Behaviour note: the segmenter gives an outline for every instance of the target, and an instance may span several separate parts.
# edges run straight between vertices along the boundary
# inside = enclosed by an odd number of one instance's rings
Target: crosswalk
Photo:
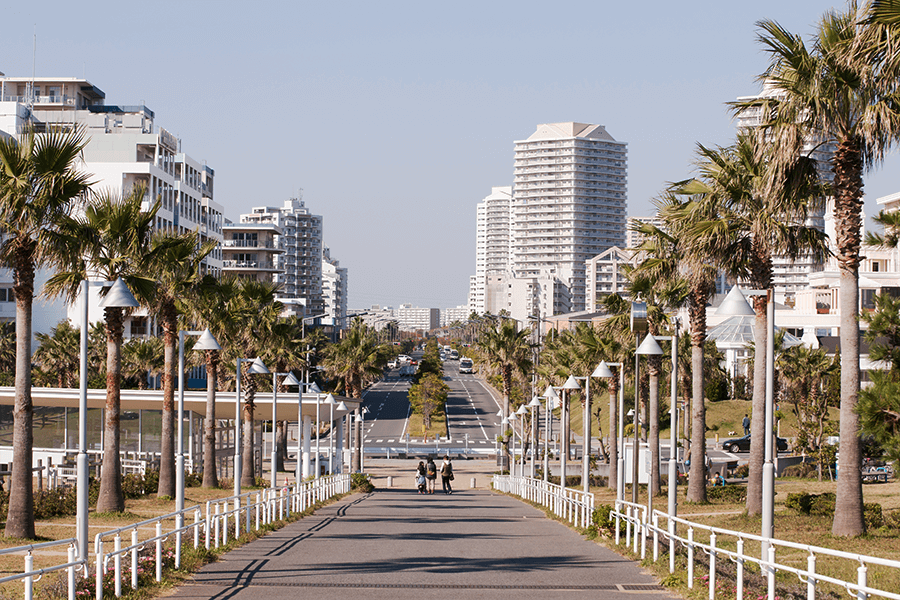
[[[434,444],[434,439],[425,440],[421,438],[416,439],[412,438],[410,440],[402,439],[373,439],[367,436],[364,438],[366,443],[373,443],[380,444],[384,443],[393,444],[393,443],[402,444],[408,443],[413,444]],[[469,440],[469,444],[493,444],[493,442],[486,440],[476,440]],[[439,443],[457,443],[463,441],[459,439],[449,440],[442,438]]]

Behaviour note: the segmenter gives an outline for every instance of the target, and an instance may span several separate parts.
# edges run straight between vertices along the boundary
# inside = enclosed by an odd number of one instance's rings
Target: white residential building
[[[625,248],[634,250],[639,247],[644,241],[646,236],[632,228],[641,224],[647,224],[652,225],[660,229],[665,230],[662,219],[657,215],[656,216],[638,217],[628,217],[628,225],[626,233],[626,244]]]
[[[8,137],[23,134],[29,123],[39,135],[53,126],[66,127],[78,126],[84,128],[87,139],[79,168],[90,175],[94,190],[122,196],[129,194],[137,186],[144,186],[146,206],[158,200],[161,204],[154,223],[157,230],[176,232],[196,232],[199,243],[210,239],[222,245],[223,208],[213,200],[214,170],[181,152],[181,140],[155,123],[155,113],[144,105],[110,105],[105,103],[105,93],[86,79],[75,78],[23,77],[0,77],[0,131]],[[36,308],[34,332],[46,332],[68,313],[71,319],[74,309],[58,302]],[[126,336],[147,330],[147,313],[137,312],[126,323]],[[224,264],[220,246],[204,260],[204,270],[219,275]],[[92,291],[91,314],[102,315],[96,294]],[[39,273],[35,286],[41,286],[46,279],[46,273]],[[8,273],[0,279],[10,279]]]
[[[288,314],[319,315],[325,313],[322,292],[323,234],[323,220],[321,216],[311,214],[302,199],[292,198],[285,201],[282,207],[266,206],[253,208],[251,213],[240,215],[240,222],[245,224],[266,223],[275,225],[281,230],[274,243],[283,252],[275,257],[276,272],[273,280],[280,285],[278,299],[286,304]]]
[[[409,331],[415,331],[419,330],[430,331],[440,327],[440,309],[434,308],[426,308],[414,307],[410,304],[403,304],[396,310],[396,321],[398,322],[400,330]]]
[[[326,247],[323,249],[322,270],[322,293],[324,308],[324,313],[329,316],[322,318],[322,323],[340,327],[344,325],[344,320],[347,314],[348,282],[348,268],[339,266],[339,261],[330,257],[330,248]]]
[[[624,250],[618,247],[613,247],[586,261],[585,268],[587,280],[586,291],[588,311],[597,310],[598,303],[604,296],[614,294],[625,295],[629,288],[629,283],[624,273],[624,267],[628,266],[637,267],[637,254],[631,250]]]
[[[475,275],[470,278],[470,288],[468,306],[469,313],[483,314],[488,311],[485,304],[486,276],[507,272],[510,267],[511,250],[510,245],[510,230],[512,190],[511,186],[492,187],[491,193],[476,206],[476,266]]]
[[[467,322],[471,313],[468,306],[459,306],[452,308],[440,309],[440,327],[446,327],[456,322],[466,323]]]
[[[552,314],[584,309],[586,296],[585,261],[611,247],[624,245],[627,196],[627,144],[616,140],[600,125],[567,122],[540,125],[528,139],[515,142],[515,172],[511,230],[511,267],[515,279],[533,280],[549,276],[554,277],[558,283],[553,292]]]

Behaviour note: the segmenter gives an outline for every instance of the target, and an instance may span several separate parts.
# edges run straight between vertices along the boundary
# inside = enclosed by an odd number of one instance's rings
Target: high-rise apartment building
[[[511,227],[511,268],[515,278],[530,279],[553,277],[558,283],[553,291],[552,310],[554,314],[584,309],[586,300],[585,261],[614,246],[624,247],[627,198],[627,143],[615,140],[601,125],[568,122],[539,125],[535,133],[525,140],[515,142],[514,187]]]
[[[339,266],[339,261],[331,257],[329,248],[324,246],[322,264],[322,292],[324,312],[328,316],[323,318],[321,323],[341,327],[347,314],[348,284],[348,273],[347,268]]]
[[[485,197],[476,207],[476,274],[470,278],[470,287],[468,309],[477,313],[494,312],[490,306],[486,305],[485,290],[487,276],[506,273],[510,266],[510,229],[512,194],[512,186],[492,187],[491,194]]]
[[[273,280],[280,285],[278,299],[285,303],[288,314],[319,315],[325,313],[322,295],[323,222],[321,215],[313,215],[300,198],[292,198],[285,201],[283,207],[254,207],[251,212],[240,216],[240,224],[272,224],[281,229],[275,243],[282,252],[275,257],[276,271],[273,275]]]

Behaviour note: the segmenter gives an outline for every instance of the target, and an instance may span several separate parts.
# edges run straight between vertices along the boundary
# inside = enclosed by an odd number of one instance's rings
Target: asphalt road
[[[672,597],[636,564],[582,537],[565,526],[546,518],[541,512],[513,498],[484,491],[463,490],[450,495],[419,495],[411,490],[385,490],[366,495],[354,495],[322,509],[315,514],[225,555],[219,562],[208,565],[168,597],[180,599],[257,600],[263,595],[269,600],[302,598],[341,599],[362,593],[369,599],[473,599],[509,597],[522,594],[543,599],[568,598],[589,598],[619,599],[639,597],[653,600]]]

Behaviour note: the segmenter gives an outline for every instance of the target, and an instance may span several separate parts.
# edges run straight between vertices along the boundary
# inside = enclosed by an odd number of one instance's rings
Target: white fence
[[[493,475],[493,488],[501,492],[517,495],[525,499],[548,508],[556,515],[568,521],[577,527],[587,527],[590,523],[594,508],[594,494],[573,489],[527,477],[504,475]]]
[[[729,561],[735,564],[736,572],[735,591],[736,600],[743,600],[746,584],[746,565],[755,565],[766,579],[767,598],[776,598],[776,572],[791,573],[805,586],[807,599],[815,600],[819,584],[830,584],[843,589],[852,597],[863,600],[870,596],[876,596],[900,600],[900,593],[870,585],[869,569],[874,566],[889,569],[900,569],[900,561],[891,560],[782,540],[764,538],[758,535],[724,529],[696,523],[677,517],[670,517],[666,512],[654,510],[648,522],[646,506],[620,501],[613,515],[616,521],[616,544],[620,544],[619,521],[625,522],[625,543],[637,553],[640,539],[640,557],[646,558],[648,538],[652,538],[653,561],[658,561],[660,556],[660,539],[668,543],[669,573],[675,572],[675,552],[684,551],[687,557],[687,582],[689,589],[695,586],[696,558],[702,553],[707,554],[709,563],[706,582],[709,590],[709,599],[714,600],[716,592],[717,565],[719,561]],[[817,572],[817,563],[820,559],[830,561],[830,571],[856,572],[855,581],[849,581]],[[778,563],[779,549],[795,551],[793,556]],[[753,543],[754,549],[760,549],[759,558],[748,552],[745,547],[747,542]],[[694,539],[698,531],[709,537],[707,543]],[[805,557],[805,569],[802,565],[803,559],[796,556],[797,550]],[[665,527],[660,526],[660,521],[665,521]],[[685,533],[679,536],[679,529]]]
[[[199,505],[97,534],[94,543],[96,600],[102,600],[104,577],[111,570],[116,598],[122,595],[123,576],[129,574],[123,571],[123,561],[130,561],[130,586],[138,589],[140,550],[153,548],[155,555],[155,580],[162,581],[163,543],[174,536],[174,566],[180,568],[184,536],[188,536],[196,549],[203,542],[207,549],[227,544],[231,531],[234,539],[245,531],[288,517],[293,512],[301,512],[318,502],[350,491],[352,477],[348,474],[337,474],[293,485],[274,488],[208,501],[204,512]],[[25,600],[33,600],[33,583],[44,574],[60,570],[68,570],[68,599],[75,600],[77,587],[76,572],[83,570],[86,578],[88,571],[88,559],[82,557],[75,559],[76,539],[63,540],[0,550],[0,554],[25,553],[24,572],[0,578],[0,583],[22,579],[25,585]],[[33,569],[33,550],[48,549],[53,546],[68,546],[68,562],[39,569]],[[152,528],[153,534],[140,540],[141,531]],[[123,538],[126,534],[130,540],[123,547]]]

